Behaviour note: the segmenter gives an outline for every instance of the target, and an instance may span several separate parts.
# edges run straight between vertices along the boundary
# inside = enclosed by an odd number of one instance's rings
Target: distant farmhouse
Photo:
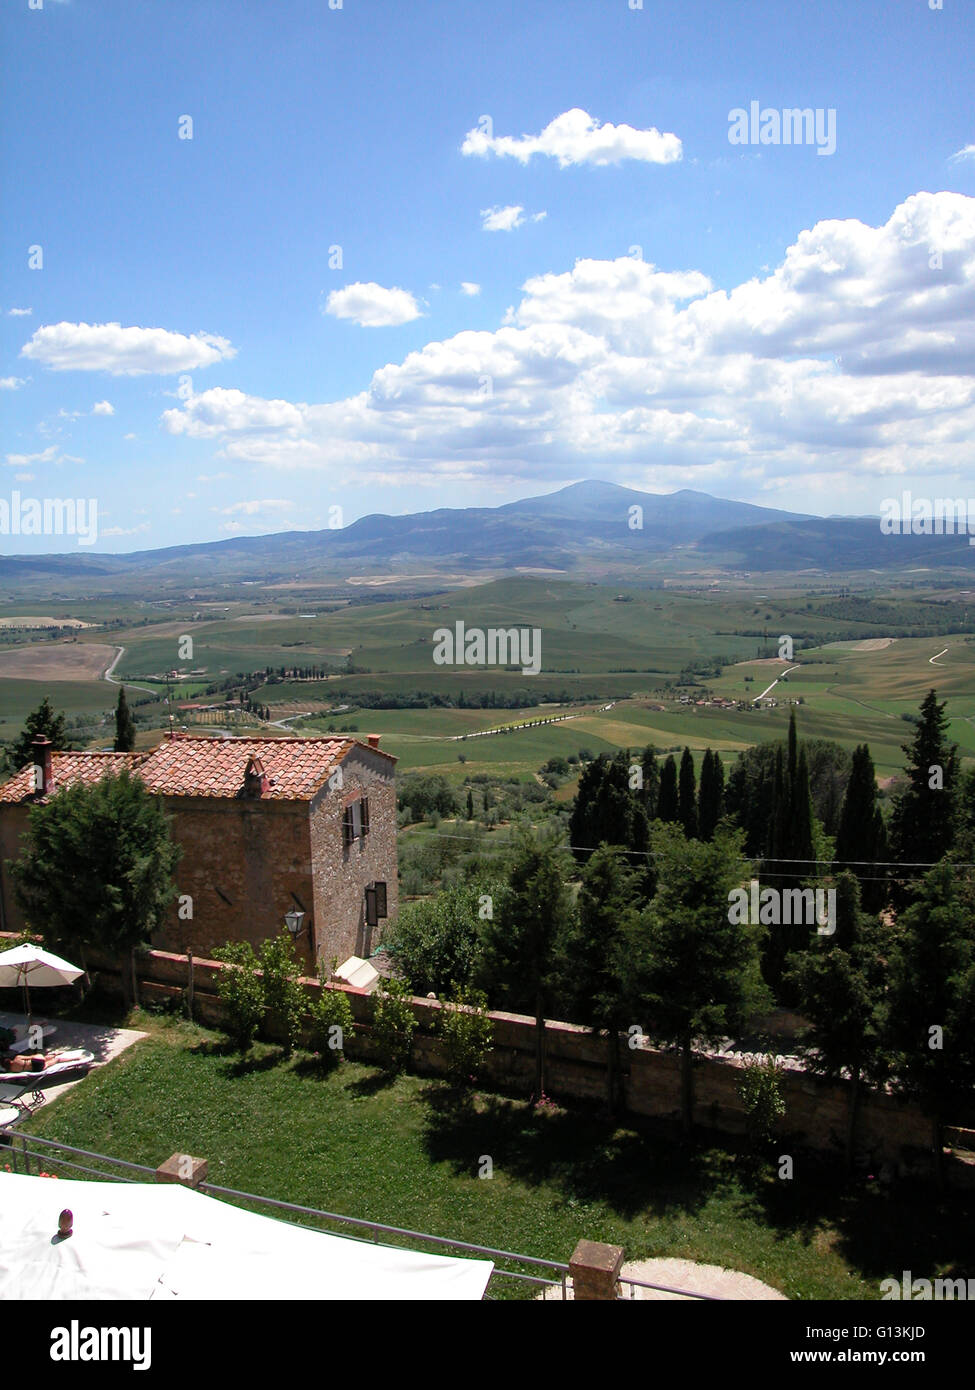
[[[151,943],[159,949],[205,956],[231,939],[257,943],[284,930],[286,912],[304,912],[297,941],[307,965],[368,955],[377,946],[385,918],[395,916],[398,900],[397,877],[395,758],[378,749],[379,735],[369,735],[368,746],[353,739],[194,738],[172,731],[157,748],[145,753],[54,752],[47,738],[35,739],[35,765],[25,767],[0,788],[0,930],[19,931],[26,923],[13,895],[7,860],[17,859],[31,806],[47,801],[59,788],[80,781],[89,783],[127,766],[158,796],[173,819],[171,833],[183,851],[175,876],[183,906],[174,903],[168,923]]]

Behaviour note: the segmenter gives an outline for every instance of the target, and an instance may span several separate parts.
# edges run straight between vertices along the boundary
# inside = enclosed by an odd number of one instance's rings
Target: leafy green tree
[[[53,947],[62,947],[66,954],[79,950],[84,965],[86,948],[94,948],[110,956],[125,958],[163,926],[177,892],[173,874],[182,850],[170,839],[170,823],[160,799],[151,795],[144,783],[125,768],[116,775],[106,774],[93,784],[71,783],[46,801],[31,808],[19,860],[11,864],[17,900],[31,926]],[[123,970],[123,979],[128,987],[128,972]]]
[[[439,1032],[444,1041],[449,1076],[459,1085],[468,1086],[481,1070],[491,1048],[494,1027],[487,1013],[487,996],[483,993],[453,984],[449,996],[441,999],[441,1011],[439,1015]]]
[[[135,747],[135,724],[127,703],[124,685],[119,691],[115,715],[116,733],[114,744],[114,752],[131,752]]]
[[[886,830],[879,804],[874,764],[867,744],[861,744],[854,751],[850,776],[841,807],[835,845],[836,863],[840,868],[848,864],[860,882],[862,902],[868,911],[879,912],[885,905],[887,896],[885,871],[882,866],[887,857],[887,841]]]
[[[697,795],[695,770],[693,756],[689,748],[685,746],[680,764],[678,784],[678,819],[684,830],[685,835],[689,838],[697,838],[698,829],[697,820]]]
[[[260,947],[259,963],[262,974],[268,1030],[281,1038],[285,1057],[291,1056],[299,1038],[303,1016],[307,1009],[307,999],[299,980],[302,973],[301,964],[296,956],[294,941],[285,930],[277,936],[264,941]]]
[[[448,886],[432,897],[401,905],[397,919],[385,933],[383,945],[395,962],[399,972],[418,994],[442,993],[455,981],[464,988],[470,983],[478,959],[482,922],[501,908],[507,887],[496,880],[479,884],[472,883]]]
[[[916,1098],[932,1122],[932,1145],[938,1177],[943,1182],[943,1128],[956,1114],[960,1097],[970,1094],[975,1084],[975,873],[945,858],[925,875],[915,900],[898,921],[902,937],[892,956],[888,1040],[893,1051],[895,1082],[898,1088]]]
[[[225,946],[214,951],[214,958],[224,964],[217,978],[217,993],[224,1007],[224,1022],[222,1026],[228,1037],[241,1053],[247,1052],[252,1044],[265,1013],[265,998],[264,985],[259,973],[259,963],[250,942],[228,942]]]
[[[745,1109],[747,1130],[755,1145],[771,1143],[777,1123],[785,1115],[786,1107],[782,1092],[783,1070],[776,1056],[770,1053],[763,1058],[750,1060],[744,1067],[738,1089]]]
[[[319,991],[311,1000],[308,1007],[311,1023],[311,1041],[313,1049],[318,1053],[323,1066],[332,1065],[343,1059],[346,1041],[353,1034],[354,1024],[350,1001],[345,989],[329,987],[328,972],[320,968],[319,975]]]
[[[408,1065],[412,1050],[413,1036],[417,1026],[409,989],[405,982],[391,977],[374,995],[374,1009],[372,1031],[378,1047],[380,1064],[383,1070],[394,1074],[400,1072]]]
[[[938,704],[936,690],[931,690],[922,703],[914,737],[902,747],[908,758],[906,772],[908,785],[895,802],[891,823],[892,856],[900,865],[933,864],[942,859],[951,847],[955,830],[955,804],[958,775],[958,749],[948,738],[949,721],[945,711],[945,702]],[[901,889],[899,899],[903,904],[907,893]]]
[[[724,789],[724,769],[719,755],[709,748],[705,750],[702,764],[698,796],[698,834],[701,839],[707,841],[712,840],[718,823],[723,813]]]
[[[649,1035],[673,1045],[679,1050],[681,1067],[681,1120],[685,1135],[691,1132],[693,1117],[693,1053],[696,1045],[712,1044],[745,1025],[750,1014],[769,1005],[769,995],[760,978],[759,949],[763,931],[760,926],[733,924],[729,919],[730,893],[740,885],[743,832],[718,832],[710,843],[686,840],[680,827],[656,826],[652,846],[659,884],[653,901],[640,918],[630,940],[636,1005],[646,1010]]]
[[[469,821],[473,819],[474,815],[474,808],[472,790],[468,789],[466,801],[466,819]]]
[[[518,1012],[530,1012],[536,1019],[535,1089],[532,1102],[537,1104],[544,1092],[545,1017],[558,993],[560,946],[571,930],[574,907],[567,880],[571,871],[571,860],[555,841],[536,838],[523,826],[517,834],[508,890],[499,912],[482,924],[482,946],[476,981],[495,1005]]]
[[[661,770],[657,807],[657,819],[667,823],[676,823],[679,819],[679,799],[677,766],[674,756],[669,754]]]
[[[863,1082],[882,1079],[884,1068],[885,1006],[887,959],[891,944],[891,931],[861,909],[856,877],[847,872],[838,877],[836,933],[818,938],[813,948],[790,957],[790,979],[797,989],[800,1010],[809,1025],[800,1036],[798,1046],[808,1070],[836,1081],[849,1077],[847,1124],[845,1147],[847,1165],[853,1167],[857,1125]]]
[[[55,751],[63,751],[69,747],[64,714],[56,712],[51,705],[49,698],[45,697],[37,709],[27,716],[24,728],[14,745],[11,755],[12,765],[18,770],[34,761],[33,740],[38,736],[46,736],[51,742]]]
[[[577,904],[577,915],[564,941],[561,967],[562,975],[561,990],[570,1020],[607,1033],[607,1102],[611,1113],[617,1109],[621,1099],[619,1037],[632,1020],[629,981],[628,944],[635,930],[641,893],[639,878],[619,847],[604,844],[594,853],[584,868]]]

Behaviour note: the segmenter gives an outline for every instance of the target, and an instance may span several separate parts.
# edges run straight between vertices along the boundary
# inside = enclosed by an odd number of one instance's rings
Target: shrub
[[[379,1047],[379,1061],[383,1069],[391,1073],[402,1071],[409,1061],[413,1037],[417,1024],[410,1000],[410,992],[404,981],[389,978],[383,988],[376,993],[373,1023],[373,1034]]]
[[[352,1034],[354,1026],[350,1002],[345,990],[328,988],[326,972],[320,972],[321,989],[310,1005],[312,1049],[320,1055],[323,1064],[330,1065],[343,1059],[345,1039]]]
[[[782,1069],[774,1055],[768,1054],[762,1059],[752,1059],[746,1064],[738,1090],[746,1111],[746,1125],[752,1141],[756,1143],[768,1143],[772,1139],[777,1122],[784,1116],[786,1107],[782,1094]]]
[[[214,952],[214,957],[226,966],[220,973],[217,983],[217,991],[225,1009],[224,1031],[230,1040],[243,1053],[250,1048],[265,1012],[264,985],[258,974],[258,962],[252,946],[246,942],[231,942]]]
[[[261,945],[260,968],[263,974],[263,990],[268,1026],[280,1034],[286,1056],[290,1056],[298,1040],[303,1015],[308,1007],[304,991],[298,982],[301,972],[300,963],[295,955],[294,943],[287,933],[283,932],[276,938],[270,938]]]
[[[452,983],[451,998],[441,1000],[442,1008],[439,1018],[439,1032],[444,1041],[449,1075],[459,1084],[465,1085],[474,1080],[491,1048],[493,1025],[487,1014],[487,997],[483,992],[464,989]]]

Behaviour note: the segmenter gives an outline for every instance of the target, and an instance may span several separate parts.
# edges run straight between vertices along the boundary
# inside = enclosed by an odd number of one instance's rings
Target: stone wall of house
[[[311,860],[313,873],[317,955],[327,966],[335,957],[340,963],[353,954],[367,958],[379,943],[385,922],[371,929],[366,924],[365,889],[379,880],[387,885],[387,920],[394,918],[398,907],[398,891],[395,762],[359,744],[341,761],[342,780],[333,777],[311,804],[310,825]],[[347,803],[364,795],[369,799],[369,832],[346,847],[343,840],[343,814]]]
[[[247,940],[256,946],[285,929],[285,913],[296,907],[307,913],[302,929],[313,923],[314,897],[311,870],[308,806],[307,802],[249,798],[184,797],[164,799],[167,812],[173,816],[172,837],[184,850],[175,874],[180,895],[192,901],[174,904],[165,926],[152,942],[161,949],[207,955],[230,940]],[[310,967],[309,934],[305,929],[299,943]]]
[[[847,1083],[825,1082],[797,1068],[786,1073],[783,1089],[787,1110],[780,1130],[803,1149],[842,1154],[847,1116]],[[546,1025],[546,1089],[556,1098],[600,1103],[605,1099],[607,1040],[577,1025],[549,1020]],[[930,1122],[914,1102],[869,1090],[863,1094],[858,1127],[858,1150],[878,1166],[885,1161],[924,1163],[931,1136]],[[631,1051],[622,1039],[624,1106],[635,1115],[676,1123],[679,1114],[680,1080],[676,1055],[644,1045]],[[745,1131],[745,1113],[737,1090],[741,1077],[741,1059],[710,1055],[695,1059],[695,1119],[698,1124],[734,1135]],[[534,1019],[494,1010],[491,1014],[494,1043],[484,1071],[485,1082],[516,1094],[530,1095],[534,1078]],[[139,989],[144,1000],[186,999],[190,965],[186,957],[152,951],[138,961]],[[414,1042],[412,1068],[433,1075],[446,1075],[446,1060],[436,1028],[438,1002],[414,997],[413,1007],[419,1026]],[[216,992],[220,966],[217,962],[193,960],[193,1015],[199,1022],[219,1027],[223,1008]],[[348,1056],[368,1061],[376,1055],[371,1030],[374,999],[362,991],[346,987],[357,1029],[345,1045]],[[951,1124],[961,1126],[975,1124],[974,1102],[961,1098]],[[975,1167],[968,1165],[958,1181],[975,1182]],[[321,987],[315,979],[303,981],[310,998]]]
[[[12,877],[7,861],[19,859],[21,838],[28,827],[29,808],[20,804],[6,803],[0,806],[0,930],[18,934],[25,929],[26,923],[23,914],[14,897]]]

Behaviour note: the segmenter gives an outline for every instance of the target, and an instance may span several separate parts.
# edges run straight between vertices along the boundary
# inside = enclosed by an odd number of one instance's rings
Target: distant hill
[[[811,569],[890,569],[910,565],[975,565],[975,550],[958,537],[883,537],[876,518],[820,518],[715,497],[687,489],[662,496],[590,479],[547,494],[495,507],[440,509],[406,516],[368,515],[342,529],[276,533],[122,554],[72,554],[0,557],[0,579],[15,585],[18,580],[88,578],[104,589],[111,580],[203,583],[222,580],[290,578],[342,578],[362,572],[381,574],[547,568],[596,572],[603,566],[617,575],[652,563],[657,572],[669,554],[680,552],[684,569],[697,558],[707,568],[795,572]]]

